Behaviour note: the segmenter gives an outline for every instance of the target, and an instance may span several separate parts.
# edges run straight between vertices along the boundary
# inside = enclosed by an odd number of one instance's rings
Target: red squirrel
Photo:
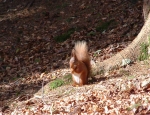
[[[80,86],[84,85],[88,83],[88,78],[90,74],[91,69],[90,58],[89,54],[88,53],[88,47],[86,42],[84,41],[79,41],[75,43],[75,46],[73,50],[72,50],[70,62],[69,61],[70,65],[71,73],[72,74],[73,86]]]

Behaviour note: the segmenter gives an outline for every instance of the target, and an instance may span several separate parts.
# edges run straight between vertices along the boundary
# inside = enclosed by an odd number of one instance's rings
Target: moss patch
[[[96,27],[96,31],[99,32],[104,32],[102,31],[107,30],[110,25],[114,22],[115,22],[115,20],[111,20],[106,22],[102,22]]]
[[[73,28],[70,29],[66,32],[58,36],[54,37],[55,41],[60,42],[62,42],[68,39],[69,37],[70,39],[70,35],[74,33],[75,29]]]
[[[64,83],[65,82],[61,79],[57,79],[53,81],[52,81],[49,86],[51,90],[52,89],[56,89],[58,87],[62,86]]]
[[[50,82],[49,86],[51,90],[52,89],[56,89],[58,87],[68,84],[70,84],[72,80],[72,78],[71,74],[68,74],[66,75],[61,78],[55,79],[54,81]]]

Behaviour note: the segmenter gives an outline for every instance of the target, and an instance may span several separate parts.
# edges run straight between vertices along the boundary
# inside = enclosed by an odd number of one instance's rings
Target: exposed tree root
[[[125,59],[131,59],[131,61],[135,61],[138,57],[140,54],[140,44],[143,43],[147,43],[148,41],[148,37],[150,37],[150,12],[147,19],[147,20],[141,30],[139,34],[138,35],[129,46],[120,52],[118,53],[114,56],[108,59],[103,61],[104,62],[99,62],[97,66],[96,67],[95,72],[99,72],[103,70],[104,71],[108,71],[116,68],[121,66],[122,60]]]

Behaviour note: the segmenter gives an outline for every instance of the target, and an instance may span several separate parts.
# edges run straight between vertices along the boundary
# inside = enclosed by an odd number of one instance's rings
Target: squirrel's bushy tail
[[[86,42],[84,41],[79,41],[77,42],[76,43],[74,49],[75,50],[75,54],[78,60],[83,62],[86,66],[88,70],[88,76],[89,76],[91,69],[90,57],[88,53],[88,47]]]

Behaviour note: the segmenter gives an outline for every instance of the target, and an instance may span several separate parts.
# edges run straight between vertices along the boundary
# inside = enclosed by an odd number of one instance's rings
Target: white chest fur
[[[80,82],[80,74],[76,73],[75,73],[73,74],[72,75],[72,76],[75,81],[75,82],[79,84]]]

